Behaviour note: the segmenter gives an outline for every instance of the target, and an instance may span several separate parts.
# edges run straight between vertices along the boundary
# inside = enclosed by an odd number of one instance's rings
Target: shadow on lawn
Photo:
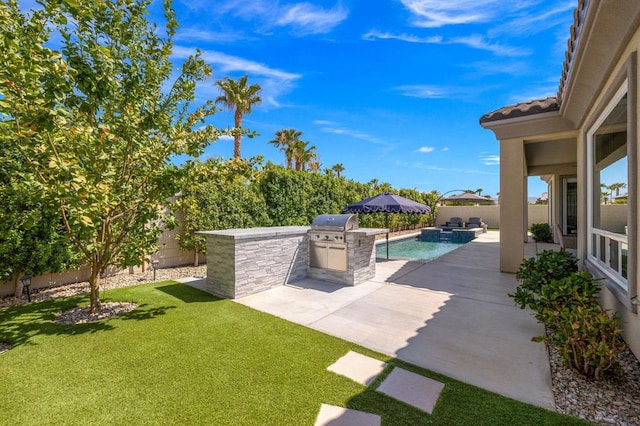
[[[32,338],[39,335],[65,335],[89,333],[110,330],[114,327],[103,322],[96,322],[71,326],[53,323],[55,317],[62,312],[79,305],[86,301],[86,295],[79,295],[66,298],[55,299],[41,302],[25,304],[0,310],[0,341],[4,341],[15,347],[20,345],[33,344]]]
[[[87,295],[78,295],[70,297],[55,299],[6,308],[0,310],[0,342],[6,342],[14,348],[21,345],[31,345],[35,336],[47,335],[51,336],[62,335],[73,335],[109,331],[115,329],[114,325],[110,323],[108,318],[93,322],[77,324],[55,324],[54,320],[58,314],[76,307],[87,304],[88,300]],[[116,317],[125,320],[144,320],[163,315],[170,309],[176,306],[156,307],[149,307],[145,304],[141,304],[133,311]]]
[[[186,303],[206,302],[223,300],[208,293],[185,284],[175,283],[177,284],[172,284],[156,287],[157,290],[176,298]]]

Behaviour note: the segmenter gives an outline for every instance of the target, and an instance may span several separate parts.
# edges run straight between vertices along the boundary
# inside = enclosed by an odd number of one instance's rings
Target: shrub
[[[549,335],[534,337],[534,341],[543,341],[558,349],[561,355],[568,365],[587,377],[598,379],[615,365],[618,351],[626,347],[619,337],[620,333],[617,317],[609,315],[599,306],[597,296],[600,288],[595,278],[586,272],[577,273],[577,259],[570,253],[545,250],[538,257],[524,260],[515,277],[523,283],[516,288],[515,294],[509,294],[522,309],[527,307],[533,310],[538,321],[544,323],[551,333]]]
[[[522,284],[516,288],[515,294],[509,294],[521,309],[528,307],[535,310],[534,303],[543,286],[554,280],[565,278],[577,271],[577,260],[575,256],[569,252],[559,252],[551,250],[545,250],[535,258],[529,258],[524,260],[516,274],[516,279],[520,280]]]
[[[580,308],[590,309],[595,307],[599,307],[598,302],[597,295],[600,289],[596,280],[589,273],[583,272],[578,273],[573,273],[565,278],[555,279],[541,288],[537,299],[529,306],[535,311],[537,320],[550,326],[554,332],[556,329],[556,325],[567,312]]]
[[[555,324],[555,331],[550,339],[535,339],[539,340],[546,340],[560,351],[561,355],[568,365],[587,377],[599,379],[616,364],[618,350],[623,350],[626,346],[619,337],[618,317],[608,315],[598,304],[592,307],[580,306],[570,309],[565,309],[557,316]]]
[[[553,236],[550,225],[547,223],[537,223],[531,225],[530,230],[533,235],[534,240],[537,242],[553,243]]]

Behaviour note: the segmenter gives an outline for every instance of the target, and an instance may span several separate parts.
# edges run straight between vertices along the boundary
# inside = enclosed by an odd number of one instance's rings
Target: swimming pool
[[[412,238],[403,239],[389,242],[389,260],[408,260],[422,262],[426,263],[447,253],[450,252],[463,245],[463,243],[439,242],[430,242],[420,241],[419,237],[410,237]],[[376,244],[376,258],[386,259],[387,246],[386,242]]]

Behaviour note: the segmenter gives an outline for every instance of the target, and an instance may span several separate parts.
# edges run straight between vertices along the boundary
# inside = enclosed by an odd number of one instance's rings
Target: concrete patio
[[[507,294],[514,291],[517,284],[514,275],[498,272],[499,232],[490,232],[448,254],[426,264],[402,261],[377,262],[376,278],[354,287],[308,279],[235,300],[245,305],[344,339],[454,378],[515,399],[550,409],[554,407],[548,356],[544,345],[531,342],[531,338],[545,331],[529,312],[517,308]],[[534,245],[528,245],[531,255],[535,253]]]

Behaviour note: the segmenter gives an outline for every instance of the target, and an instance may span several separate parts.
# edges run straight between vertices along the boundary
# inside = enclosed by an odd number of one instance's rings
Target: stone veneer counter
[[[386,233],[387,229],[362,228],[345,232],[345,240],[348,244],[348,270],[344,272],[318,268],[309,266],[309,232],[311,228],[307,226],[284,226],[208,231],[200,231],[196,233],[205,237],[207,242],[207,274],[206,289],[214,294],[226,298],[238,298],[263,291],[308,277],[349,285],[356,285],[375,276],[375,236]]]
[[[226,298],[237,298],[264,291],[306,277],[309,264],[307,234],[309,227],[303,226],[286,226],[282,227],[235,229],[212,231],[201,231],[196,233],[205,237],[207,241],[207,274],[206,289],[214,294]]]

